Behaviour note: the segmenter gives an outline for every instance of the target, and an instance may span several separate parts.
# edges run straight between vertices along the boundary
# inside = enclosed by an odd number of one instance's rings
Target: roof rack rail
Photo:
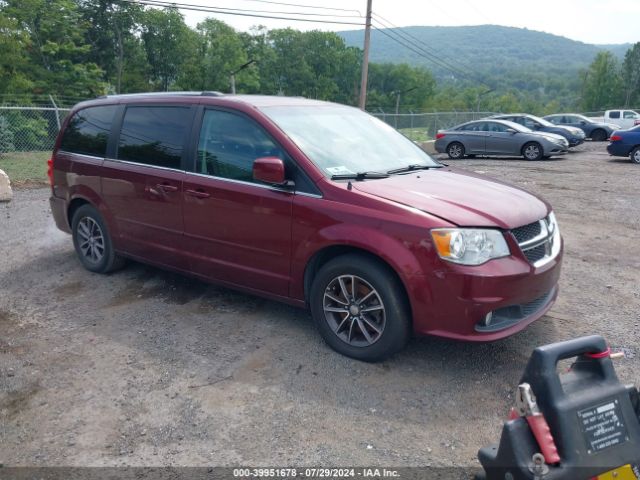
[[[165,96],[163,95],[172,96],[222,96],[226,94],[216,91],[203,91],[199,92],[195,91],[169,91],[165,92],[151,92],[129,93],[125,94],[103,95],[97,98],[116,98],[120,97],[141,96]]]

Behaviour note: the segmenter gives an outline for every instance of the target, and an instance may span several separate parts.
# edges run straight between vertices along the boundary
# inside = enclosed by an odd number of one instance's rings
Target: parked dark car
[[[570,148],[582,144],[585,140],[585,134],[583,130],[576,127],[555,125],[547,120],[530,114],[500,114],[489,118],[500,119],[517,123],[533,131],[551,133],[560,135],[567,139]]]
[[[462,124],[448,130],[440,131],[436,134],[435,148],[438,153],[446,153],[451,159],[458,159],[471,155],[522,156],[527,160],[538,160],[555,155],[565,154],[568,150],[568,142],[564,137],[551,133],[535,132],[517,123],[496,119],[483,119]]]
[[[584,131],[586,137],[594,141],[603,141],[607,140],[613,131],[620,128],[618,125],[599,122],[594,121],[582,115],[576,114],[556,114],[546,116],[543,118],[556,125],[568,126],[580,128]]]
[[[319,331],[330,346],[348,356],[372,362],[402,349],[412,332],[470,341],[491,341],[512,335],[544,315],[557,296],[562,254],[562,241],[554,214],[546,201],[510,185],[440,164],[390,126],[355,108],[299,98],[182,93],[106,97],[76,105],[65,121],[48,167],[52,186],[51,207],[57,227],[71,234],[80,262],[91,272],[107,273],[123,265],[125,257],[301,307],[309,307]]]
[[[610,142],[607,147],[608,153],[613,156],[629,157],[633,163],[640,164],[640,125],[627,130],[614,131],[610,137]]]

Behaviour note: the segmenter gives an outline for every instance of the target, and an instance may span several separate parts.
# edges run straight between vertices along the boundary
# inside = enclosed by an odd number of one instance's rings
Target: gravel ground
[[[544,196],[554,205],[567,246],[559,300],[548,315],[517,336],[493,344],[471,345],[431,338],[414,339],[404,352],[381,364],[363,364],[338,355],[323,344],[304,311],[206,284],[135,263],[109,277],[87,273],[75,258],[70,237],[56,230],[48,211],[48,189],[17,190],[12,203],[0,207],[0,462],[7,466],[278,465],[474,466],[478,447],[497,441],[503,420],[514,401],[513,391],[534,346],[592,333],[603,334],[614,347],[624,348],[629,356],[617,364],[619,376],[627,383],[639,381],[640,361],[638,354],[640,311],[638,237],[640,214],[638,191],[640,168],[623,159],[610,159],[601,144],[587,144],[561,159],[532,163],[516,159],[479,158],[449,163],[506,180]]]

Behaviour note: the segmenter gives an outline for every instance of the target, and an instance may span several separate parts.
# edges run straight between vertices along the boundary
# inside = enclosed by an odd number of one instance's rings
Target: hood
[[[441,218],[459,226],[513,228],[531,223],[544,217],[549,213],[550,207],[541,199],[521,189],[502,182],[468,172],[451,168],[438,168],[409,174],[397,175],[384,179],[352,183],[353,187],[360,191],[418,209]]]
[[[547,140],[554,141],[554,142],[559,140],[563,142],[566,141],[566,138],[560,134],[548,132],[536,131],[538,132],[532,132],[532,133],[546,138]]]

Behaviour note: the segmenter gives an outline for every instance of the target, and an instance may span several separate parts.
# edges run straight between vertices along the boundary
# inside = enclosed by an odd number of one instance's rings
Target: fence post
[[[49,94],[49,98],[54,108],[56,119],[58,131],[60,131],[61,127],[61,125],[58,107],[57,106],[51,94]]]

